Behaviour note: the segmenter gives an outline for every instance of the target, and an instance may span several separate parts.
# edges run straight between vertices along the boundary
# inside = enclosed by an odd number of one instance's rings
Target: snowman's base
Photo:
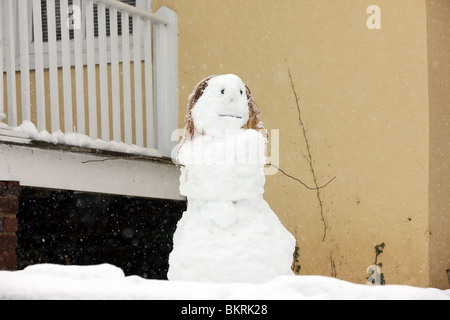
[[[169,258],[169,269],[168,276],[169,280],[199,281],[210,282],[265,282],[282,275],[292,275],[291,265],[295,246],[295,238],[287,231],[262,197],[234,202],[230,201],[211,201],[189,200],[187,210],[178,224],[174,237],[174,248]]]

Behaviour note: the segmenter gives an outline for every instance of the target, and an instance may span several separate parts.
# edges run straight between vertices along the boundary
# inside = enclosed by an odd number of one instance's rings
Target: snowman
[[[180,193],[186,196],[188,200],[187,209],[178,223],[173,239],[173,250],[170,255],[168,276],[169,280],[199,281],[206,282],[266,282],[278,276],[294,274],[291,269],[293,253],[295,248],[295,238],[288,232],[263,198],[265,180],[264,171],[267,133],[259,117],[260,111],[247,87],[237,75],[210,76],[198,84],[189,99],[186,121],[185,135],[179,145],[176,157],[181,168],[180,185]]]

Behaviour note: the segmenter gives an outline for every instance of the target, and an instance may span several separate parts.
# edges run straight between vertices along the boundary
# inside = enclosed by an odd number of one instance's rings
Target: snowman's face
[[[241,79],[236,75],[229,74],[214,77],[210,79],[202,95],[198,100],[192,110],[192,117],[196,131],[206,134],[222,133],[231,130],[239,129],[246,125],[249,119],[249,111],[248,100],[245,86]]]

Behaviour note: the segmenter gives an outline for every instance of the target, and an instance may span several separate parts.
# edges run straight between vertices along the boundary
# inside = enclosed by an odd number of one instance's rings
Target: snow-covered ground
[[[283,276],[262,284],[246,283],[209,283],[157,280],[150,280],[135,276],[125,277],[122,270],[114,266],[106,264],[91,266],[63,266],[47,264],[42,264],[29,267],[22,271],[0,271],[0,299],[121,299],[208,300],[290,300],[319,299],[361,299],[378,300],[385,299],[450,300],[450,290],[443,290],[396,285],[372,286],[352,283],[332,278],[320,276]]]

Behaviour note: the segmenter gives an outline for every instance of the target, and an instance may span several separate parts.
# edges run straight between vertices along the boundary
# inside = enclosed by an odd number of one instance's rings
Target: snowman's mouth
[[[231,118],[242,119],[242,118],[241,116],[231,115],[222,115],[220,114],[217,116],[222,117]]]

